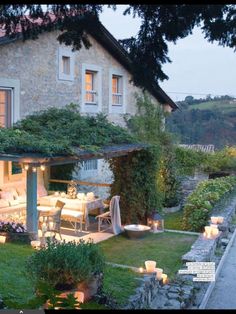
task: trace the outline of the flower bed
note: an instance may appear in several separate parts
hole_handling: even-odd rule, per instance
[[[30,244],[30,236],[28,232],[27,234],[26,228],[23,224],[9,221],[0,221],[0,235],[4,237],[5,237],[5,242],[19,242],[27,244]]]

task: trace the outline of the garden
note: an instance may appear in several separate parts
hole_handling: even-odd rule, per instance
[[[151,103],[147,96],[137,99],[138,114],[132,117],[126,117],[128,131],[110,124],[104,116],[94,117],[82,117],[73,104],[64,109],[51,108],[26,118],[10,129],[0,129],[0,153],[39,153],[50,156],[57,154],[73,155],[75,147],[92,151],[97,151],[105,145],[142,142],[148,146],[144,149],[132,152],[127,155],[108,159],[109,164],[114,176],[114,180],[111,186],[111,195],[120,195],[121,219],[123,224],[146,224],[150,213],[157,212],[163,215],[165,229],[184,231],[190,231],[189,233],[167,232],[150,232],[143,238],[132,240],[121,234],[95,245],[92,241],[66,242],[48,241],[47,245],[39,250],[34,250],[29,244],[17,243],[1,243],[0,266],[2,270],[0,277],[0,295],[6,309],[60,308],[64,309],[83,308],[91,309],[122,308],[140,285],[140,279],[144,274],[139,268],[145,268],[145,261],[151,260],[156,261],[157,267],[163,269],[169,280],[174,281],[178,270],[182,267],[182,256],[189,251],[198,236],[192,232],[202,232],[210,217],[212,211],[223,200],[235,195],[236,180],[235,176],[222,177],[201,182],[180,207],[179,211],[172,213],[164,213],[163,208],[174,207],[181,204],[181,180],[184,176],[191,175],[198,169],[206,172],[231,170],[235,169],[236,149],[228,148],[213,154],[191,151],[174,145],[172,136],[163,130],[162,123],[163,113]],[[0,223],[0,233],[25,233],[24,225]],[[65,172],[65,179],[70,180],[73,166],[69,166]],[[95,294],[89,296],[89,286],[93,291],[93,285],[97,286]],[[77,293],[86,287],[82,296]],[[64,124],[64,128],[56,128]],[[58,167],[58,173],[62,168]]]

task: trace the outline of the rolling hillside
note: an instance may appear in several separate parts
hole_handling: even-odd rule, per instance
[[[177,142],[185,144],[214,144],[216,148],[221,148],[227,145],[236,145],[236,100],[232,99],[220,99],[212,99],[208,101],[202,101],[191,99],[192,102],[188,101],[183,101],[178,103],[180,110],[177,110],[166,119],[166,126],[167,130],[174,134]]]

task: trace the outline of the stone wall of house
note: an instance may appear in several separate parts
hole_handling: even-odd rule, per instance
[[[208,174],[207,174],[203,172],[195,172],[194,175],[190,176],[186,176],[182,178],[181,183],[182,200],[181,203],[184,204],[186,199],[188,196],[190,194],[195,190],[197,185],[201,182],[205,180],[208,180]]]
[[[45,109],[52,106],[61,107],[72,102],[81,105],[82,101],[81,95],[82,95],[82,63],[100,66],[102,69],[102,112],[108,115],[110,120],[116,123],[124,126],[123,114],[111,114],[108,112],[109,104],[109,69],[115,69],[124,73],[124,77],[126,82],[125,94],[126,100],[126,113],[134,114],[136,109],[135,106],[135,93],[141,94],[140,89],[132,85],[129,81],[131,77],[129,72],[106,50],[92,37],[88,36],[93,46],[89,49],[83,47],[78,51],[74,52],[75,59],[74,68],[74,81],[66,81],[58,79],[59,64],[59,59],[58,55],[59,47],[67,47],[59,44],[56,39],[59,34],[59,30],[54,32],[41,34],[37,40],[28,40],[24,42],[20,40],[5,45],[0,47],[1,60],[0,61],[0,79],[15,79],[20,81],[20,118],[37,110]]]

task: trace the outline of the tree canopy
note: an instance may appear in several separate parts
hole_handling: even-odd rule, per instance
[[[168,56],[168,42],[176,43],[178,39],[184,38],[190,34],[195,26],[201,27],[206,39],[211,42],[216,41],[220,45],[232,48],[236,48],[236,5],[232,4],[227,4],[211,5],[207,4],[201,5],[189,5],[185,4],[169,5],[154,5],[130,4],[124,12],[125,15],[130,14],[134,17],[138,16],[141,20],[141,25],[136,37],[127,38],[119,41],[129,55],[132,61],[132,79],[135,85],[146,88],[151,84],[155,84],[169,78],[162,70],[163,63],[171,62]],[[46,31],[51,31],[59,28],[63,32],[58,38],[59,42],[68,45],[72,45],[74,49],[80,49],[83,43],[87,49],[91,46],[85,30],[92,29],[96,29],[99,23],[99,15],[103,10],[106,5],[88,4],[50,4],[44,5],[45,9],[39,4],[7,4],[5,5],[0,5],[0,23],[5,30],[7,35],[16,36],[20,25],[22,30],[23,39],[36,39],[41,32]],[[117,5],[107,5],[115,10]],[[40,26],[37,22],[39,17],[41,19]]]

